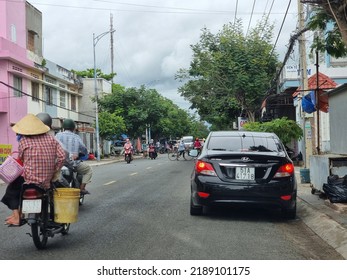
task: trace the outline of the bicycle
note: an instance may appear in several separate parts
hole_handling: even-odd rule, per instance
[[[172,149],[168,150],[168,156],[169,160],[174,161],[174,160],[178,160],[183,158],[183,159],[188,161],[192,160],[193,156],[192,157],[189,153],[190,149],[188,148],[186,148],[186,149],[182,155],[181,157],[180,152],[177,148]]]

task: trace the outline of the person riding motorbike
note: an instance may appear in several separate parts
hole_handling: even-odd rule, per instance
[[[200,141],[199,138],[196,138],[194,144],[194,150],[195,148],[198,152],[198,154],[200,154],[202,146]]]
[[[68,165],[75,163],[77,163],[77,173],[82,175],[82,182],[80,188],[82,194],[90,194],[90,192],[86,190],[86,184],[90,182],[92,177],[92,170],[90,166],[86,163],[80,160],[79,154],[88,155],[87,149],[79,135],[74,133],[76,126],[75,122],[71,119],[65,119],[63,122],[63,127],[64,131],[56,134],[56,138],[62,145],[64,149],[68,155],[65,162]]]
[[[126,142],[123,147],[124,147],[124,153],[126,157],[126,154],[130,154],[130,158],[131,162],[133,160],[132,153],[133,148],[132,143],[131,143],[129,138],[126,138]]]
[[[156,146],[155,146],[153,142],[150,142],[149,144],[148,153],[149,151],[149,156],[151,159],[155,159],[157,156]]]
[[[50,187],[52,178],[57,171],[60,170],[64,163],[65,153],[58,141],[51,135],[47,133],[50,129],[39,118],[32,114],[28,114],[15,124],[11,129],[17,134],[19,158],[23,163],[24,169],[23,174],[14,181],[8,185],[5,194],[1,200],[7,207],[13,211],[11,215],[5,219],[5,224],[9,226],[20,226],[20,218],[21,214],[19,209],[20,199],[20,195],[23,184],[33,184],[46,189]]]

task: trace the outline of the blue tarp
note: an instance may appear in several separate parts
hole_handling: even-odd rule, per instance
[[[311,91],[311,94],[308,94],[302,98],[302,108],[304,112],[308,113],[312,113],[316,111],[315,106],[312,101],[311,97],[312,93]]]

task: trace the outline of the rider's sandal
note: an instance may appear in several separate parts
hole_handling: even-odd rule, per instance
[[[86,194],[90,194],[90,192],[86,190],[81,190],[81,194],[86,195]]]
[[[22,225],[18,224],[7,224],[9,228],[10,227],[18,227]]]

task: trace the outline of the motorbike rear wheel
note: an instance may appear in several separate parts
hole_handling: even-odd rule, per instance
[[[30,225],[31,227],[31,233],[34,244],[37,249],[43,249],[46,247],[48,238],[47,231],[48,222],[49,216],[49,209],[50,205],[48,200],[50,199],[48,195],[47,197],[46,196],[42,201],[42,210],[35,222]]]
[[[41,223],[36,222],[36,223],[31,224],[31,232],[33,241],[36,248],[40,250],[45,248],[47,244],[48,237],[46,234],[45,226]]]

